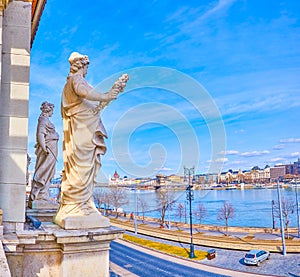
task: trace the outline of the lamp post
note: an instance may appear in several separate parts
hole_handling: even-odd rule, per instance
[[[168,210],[168,227],[169,231],[171,229],[170,216],[170,205],[169,190],[169,184],[168,180],[166,180],[167,182],[167,196]]]
[[[135,183],[135,208],[134,223],[134,227],[135,233],[136,235],[138,231],[137,230],[137,208],[138,204],[137,197],[137,183]]]
[[[190,214],[189,212],[190,218],[190,251],[189,256],[190,258],[194,258],[195,257],[194,252],[193,238],[192,219],[192,200],[194,199],[194,195],[192,190],[191,189],[191,178],[194,174],[194,167],[192,168],[188,168],[184,167],[184,174],[185,178],[187,175],[188,179],[188,186],[186,190],[186,194],[187,199],[189,202],[189,206]]]
[[[298,238],[300,238],[300,219],[299,208],[298,193],[298,183],[296,178],[296,188],[295,186],[296,192],[296,201],[297,217],[298,233]]]
[[[286,255],[286,251],[285,238],[283,219],[282,210],[282,206],[280,190],[279,185],[279,179],[277,179],[277,186],[278,200],[279,210],[280,226],[281,230],[282,246],[282,251],[283,255]]]
[[[272,215],[273,229],[275,229],[275,224],[274,211],[274,205],[275,203],[273,199],[271,203],[272,205]]]

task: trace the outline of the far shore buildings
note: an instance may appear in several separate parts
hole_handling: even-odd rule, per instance
[[[256,184],[271,183],[276,181],[277,179],[281,181],[291,181],[294,179],[300,179],[300,158],[296,162],[288,164],[277,165],[273,167],[267,165],[263,170],[256,166],[249,170],[241,170],[241,169],[237,171],[229,170],[226,172],[220,172],[217,177],[216,183],[221,184],[237,184],[241,183],[250,184]]]
[[[262,169],[256,166],[255,166],[250,170],[230,170],[218,173],[194,174],[193,183],[199,186],[204,185],[212,186],[218,184],[222,185],[243,184],[267,184],[275,182],[276,180],[288,182],[296,179],[300,180],[300,157],[296,162],[288,164],[277,165],[273,167],[267,166]],[[165,177],[163,174],[159,174],[154,178],[129,178],[125,177],[121,178],[116,170],[109,182],[110,185],[129,186],[134,186],[136,185],[140,187],[144,184],[146,188],[156,186],[164,186],[167,181],[172,184],[172,187],[185,182],[184,178],[185,177],[173,174]]]

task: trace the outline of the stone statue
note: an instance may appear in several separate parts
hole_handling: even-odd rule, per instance
[[[61,188],[60,203],[58,211],[54,218],[54,222],[65,229],[76,229],[105,227],[109,227],[109,220],[100,214],[95,206],[93,196],[94,185],[96,177],[101,165],[100,155],[106,154],[106,146],[104,140],[107,136],[106,131],[101,121],[100,114],[101,109],[111,101],[117,98],[119,92],[123,91],[129,78],[127,74],[122,75],[115,83],[108,93],[98,93],[84,78],[86,76],[89,63],[88,56],[73,52],[69,58],[70,66],[70,71],[62,95],[61,114],[62,112],[64,137],[63,144],[63,153],[64,167]]]
[[[37,142],[35,146],[36,150],[35,153],[37,157],[36,159],[35,170],[32,183],[32,186],[29,198],[28,205],[31,208],[42,208],[46,209],[57,208],[57,204],[50,200],[49,191],[50,185],[55,173],[56,162],[57,160],[59,135],[55,130],[55,126],[50,122],[49,118],[53,115],[54,105],[47,102],[43,102],[40,107],[41,113],[38,120],[37,130],[36,134],[36,138]]]
[[[29,175],[30,175],[29,171],[29,167],[31,162],[31,158],[27,152],[27,158],[26,173],[26,186],[30,185],[29,184]]]

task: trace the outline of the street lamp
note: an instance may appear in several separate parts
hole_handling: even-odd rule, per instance
[[[136,207],[138,207],[137,194],[137,183],[135,183],[135,210],[134,223],[134,227],[135,233],[136,235],[138,231],[137,228],[137,212],[138,208]]]
[[[188,186],[186,190],[186,197],[189,202],[190,216],[190,251],[189,256],[190,258],[194,258],[195,257],[194,252],[193,238],[192,221],[192,200],[194,199],[194,195],[192,190],[191,189],[191,178],[194,174],[194,167],[192,168],[188,168],[184,167],[184,176],[185,178],[188,177]]]
[[[279,179],[277,179],[277,191],[278,197],[279,213],[280,223],[281,233],[282,245],[282,249],[283,255],[286,255],[286,251],[285,236],[283,223],[282,206],[281,197],[279,185]]]
[[[296,188],[295,186],[296,192],[296,201],[297,217],[298,233],[298,238],[300,238],[300,218],[299,209],[298,194],[298,184],[297,179],[295,179],[296,181]]]
[[[170,205],[169,190],[169,183],[167,179],[166,178],[167,186],[167,197],[168,213],[168,227],[169,231],[171,229],[170,216]]]
[[[273,229],[275,229],[275,224],[274,211],[274,207],[275,203],[273,199],[271,203],[272,205],[272,217],[273,225]]]

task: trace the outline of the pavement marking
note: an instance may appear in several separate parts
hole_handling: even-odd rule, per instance
[[[110,270],[116,274],[122,277],[139,277],[139,276],[134,274],[127,270],[119,266],[118,265],[111,262],[110,263]]]
[[[186,259],[174,257],[170,255],[164,254],[154,250],[151,250],[147,248],[130,243],[123,240],[117,239],[116,242],[143,252],[161,258],[165,260],[171,261],[179,264],[182,265],[184,259],[184,264],[187,266],[194,268],[203,270],[208,272],[215,273],[222,275],[225,275],[233,277],[264,277],[275,276],[273,275],[267,275],[251,273],[234,270],[226,269],[214,266],[212,266],[204,264],[200,264],[199,262],[191,261]]]

